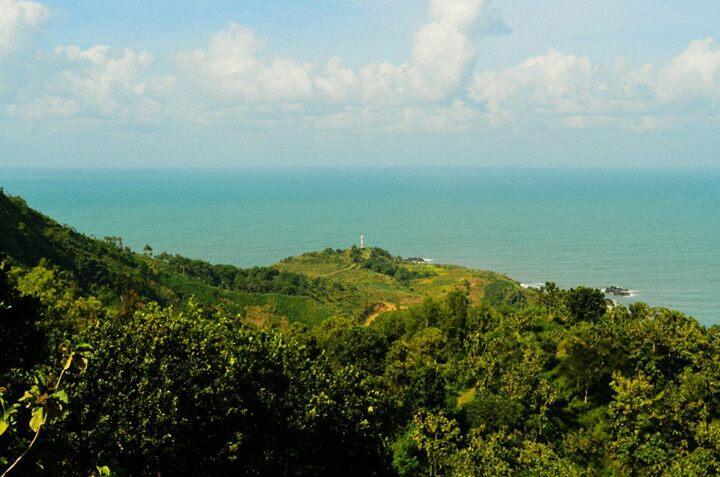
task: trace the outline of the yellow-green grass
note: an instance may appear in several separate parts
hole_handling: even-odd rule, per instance
[[[389,276],[363,268],[349,260],[346,254],[309,253],[285,260],[275,266],[279,269],[304,274],[310,277],[321,277],[343,285],[349,289],[346,297],[336,304],[342,309],[361,305],[365,309],[381,302],[388,302],[403,306],[418,304],[426,297],[439,298],[456,289],[461,289],[467,292],[472,303],[480,303],[485,296],[486,289],[494,290],[496,284],[502,284],[502,288],[518,291],[525,294],[518,283],[505,276],[492,272],[471,269],[453,265],[423,264],[406,263],[402,265],[410,271],[414,271],[426,276],[403,283]],[[353,315],[357,313],[347,313]]]
[[[275,266],[281,270],[303,274],[313,278],[325,276],[332,274],[345,269],[349,265],[339,256],[335,256],[325,257],[318,254],[309,253],[284,260]]]
[[[465,406],[473,400],[476,395],[477,391],[475,387],[472,387],[460,393],[457,398],[457,405],[461,407]]]

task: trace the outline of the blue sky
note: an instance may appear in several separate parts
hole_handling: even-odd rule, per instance
[[[384,165],[395,166],[628,167],[717,167],[720,126],[720,2],[698,1],[443,0],[191,1],[60,1],[0,0],[0,166],[95,167],[199,167]]]

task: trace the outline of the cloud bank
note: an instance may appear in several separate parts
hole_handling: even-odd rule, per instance
[[[493,124],[516,123],[528,118],[542,118],[572,127],[589,127],[615,124],[629,128],[646,128],[665,127],[692,119],[698,115],[715,117],[720,99],[720,46],[714,38],[693,41],[685,51],[661,64],[646,64],[634,67],[619,62],[609,65],[595,65],[588,59],[552,50],[543,55],[532,57],[517,65],[500,71],[480,71],[475,74],[469,88],[470,97],[477,103],[484,105]]]
[[[595,64],[591,59],[552,49],[506,68],[486,69],[476,67],[479,51],[473,40],[482,24],[497,23],[483,0],[430,0],[426,6],[426,20],[413,35],[409,58],[401,63],[377,62],[351,68],[340,58],[331,58],[321,64],[267,54],[265,42],[243,24],[231,23],[211,36],[205,45],[168,54],[99,45],[85,49],[72,45],[58,45],[51,50],[12,61],[32,62],[35,69],[43,72],[5,89],[1,115],[30,122],[62,118],[99,124],[197,123],[270,127],[277,126],[357,131],[468,131],[497,128],[541,128],[551,129],[617,128],[629,131],[657,130],[700,121],[716,120],[720,98],[720,46],[714,37],[693,41],[675,56],[653,63],[630,65],[620,59],[609,64]],[[50,10],[41,4],[29,1],[0,0],[0,59],[9,55],[47,19]]]
[[[456,92],[466,69],[476,55],[468,36],[469,31],[476,26],[484,5],[483,0],[431,0],[428,7],[428,22],[416,32],[411,56],[407,62],[397,65],[386,62],[366,65],[357,71],[343,66],[343,60],[335,58],[320,66],[285,58],[263,59],[262,54],[264,45],[251,30],[234,23],[212,37],[207,47],[177,54],[176,58],[184,73],[192,78],[202,88],[221,97],[260,102],[277,101],[320,101],[359,104],[382,104],[439,101]]]

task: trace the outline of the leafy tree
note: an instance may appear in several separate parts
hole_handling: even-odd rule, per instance
[[[539,298],[540,302],[546,309],[549,314],[553,317],[558,315],[564,307],[565,292],[557,287],[557,285],[553,282],[547,282],[540,288]]]
[[[94,362],[85,379],[71,388],[70,416],[51,435],[58,456],[48,455],[44,464],[62,463],[61,472],[76,474],[86,472],[97,464],[97,455],[132,474],[153,473],[275,475],[290,469],[301,475],[332,475],[349,466],[359,474],[384,467],[384,448],[377,436],[387,421],[386,405],[378,386],[352,367],[333,368],[325,359],[286,336],[244,328],[232,319],[221,316],[205,319],[202,310],[192,306],[182,312],[149,304],[130,316],[107,320],[89,331],[88,338],[96,347]],[[69,448],[65,443],[68,435],[74,436]]]
[[[5,372],[13,368],[28,368],[39,361],[45,348],[46,337],[39,323],[41,316],[41,306],[38,300],[28,296],[24,296],[15,289],[7,273],[5,264],[0,262],[0,350],[0,372]]]
[[[589,321],[596,321],[605,314],[607,308],[604,295],[600,290],[592,288],[582,287],[578,287],[567,291],[565,295],[565,302],[571,318],[574,322]]]
[[[357,325],[349,319],[332,319],[313,330],[313,335],[330,360],[340,366],[355,365],[359,368],[370,373],[379,375],[383,373],[385,357],[389,349],[389,344],[385,336],[375,327],[362,327]]]
[[[662,393],[658,392],[648,378],[642,374],[629,378],[616,374],[611,384],[616,394],[614,401],[610,404],[609,411],[613,421],[613,429],[614,433],[611,448],[612,454],[624,471],[640,470],[644,473],[657,475],[661,474],[670,457],[661,433],[662,417],[655,410],[662,398]]]
[[[584,402],[588,401],[589,391],[601,398],[604,403],[609,400],[609,385],[612,373],[616,370],[624,368],[624,358],[627,352],[615,329],[606,323],[595,324],[586,322],[581,322],[569,329],[565,337],[558,345],[557,356],[560,360],[559,366],[564,376],[570,381],[570,385],[583,397]]]
[[[23,464],[28,465],[23,460],[37,443],[43,430],[50,420],[60,415],[63,411],[63,406],[68,404],[68,394],[62,385],[65,375],[73,366],[83,371],[87,368],[91,347],[84,342],[71,348],[70,343],[64,343],[60,348],[60,370],[57,374],[48,366],[37,369],[34,374],[34,384],[13,404],[5,400],[5,388],[0,388],[0,438],[5,434],[12,434],[16,441],[14,448],[25,446],[24,450],[16,457],[10,461],[4,452],[0,451],[0,464],[9,464],[1,476],[6,477],[16,468],[23,469]],[[23,432],[16,428],[23,407],[29,415],[28,426],[32,432],[32,436],[28,443],[23,442]]]
[[[454,290],[446,295],[444,301],[445,311],[439,324],[451,344],[456,347],[460,344],[465,337],[466,323],[468,317],[469,305],[467,294],[459,290]]]
[[[460,438],[460,429],[455,421],[446,417],[443,413],[433,414],[422,410],[414,417],[410,427],[409,434],[426,466],[428,477],[444,476],[451,465],[451,458],[457,451]]]
[[[467,420],[471,428],[496,430],[514,428],[522,419],[526,408],[520,403],[506,395],[480,391],[464,408]]]

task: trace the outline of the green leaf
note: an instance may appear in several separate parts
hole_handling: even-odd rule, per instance
[[[68,396],[66,391],[62,390],[59,390],[55,392],[50,396],[56,399],[65,404],[69,403],[68,402]]]
[[[76,345],[75,348],[78,351],[90,351],[92,350],[92,346],[88,343],[80,343]]]
[[[23,395],[19,400],[20,402],[31,399],[33,396],[33,394],[28,391],[25,391]]]
[[[43,407],[37,407],[32,409],[32,415],[29,423],[29,427],[36,433],[42,425],[46,422],[46,415]]]
[[[67,356],[63,363],[63,370],[66,370],[70,368],[72,364],[73,360],[74,354],[71,354]]]
[[[8,420],[9,416],[5,413],[0,421],[0,436],[5,433],[9,426],[9,424]]]

